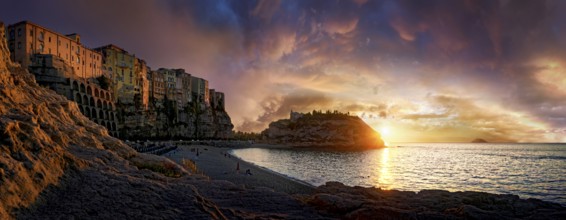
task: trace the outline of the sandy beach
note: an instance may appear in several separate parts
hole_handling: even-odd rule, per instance
[[[184,159],[189,159],[195,161],[197,168],[212,179],[219,180],[226,180],[238,185],[243,185],[247,188],[262,187],[270,188],[276,191],[284,192],[290,194],[307,194],[313,192],[314,187],[306,183],[301,182],[263,168],[254,165],[230,155],[227,153],[232,149],[200,145],[189,145],[187,146],[180,146],[175,150],[163,155],[179,163]],[[249,168],[251,175],[245,173]],[[197,157],[196,148],[199,154]],[[239,171],[236,169],[239,165]]]

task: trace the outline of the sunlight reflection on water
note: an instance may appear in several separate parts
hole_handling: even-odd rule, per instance
[[[314,185],[321,185],[328,181],[338,181],[350,185],[417,191],[423,189],[442,189],[452,191],[470,190],[497,193],[511,193],[526,198],[537,198],[566,204],[566,177],[563,173],[566,169],[566,144],[406,144],[401,147],[397,147],[355,152],[328,151],[311,149],[266,149],[254,148],[233,150],[233,154],[245,160],[280,173],[302,180]]]

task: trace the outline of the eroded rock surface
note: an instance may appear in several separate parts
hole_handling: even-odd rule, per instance
[[[308,203],[315,207],[324,214],[333,217],[349,219],[566,219],[566,208],[556,203],[545,202],[537,199],[521,199],[515,195],[500,195],[478,192],[451,192],[440,190],[424,190],[417,193],[408,191],[384,190],[373,188],[349,187],[337,182],[329,182],[317,188],[317,192],[303,199]]]

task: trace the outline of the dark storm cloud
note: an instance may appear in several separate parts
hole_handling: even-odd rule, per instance
[[[323,94],[310,91],[303,91],[279,97],[273,96],[268,97],[261,102],[261,105],[263,109],[263,114],[253,119],[246,119],[239,129],[244,130],[256,130],[265,128],[265,125],[275,120],[288,117],[291,111],[302,112],[309,112],[315,109],[320,109],[330,107],[332,106],[333,100]]]

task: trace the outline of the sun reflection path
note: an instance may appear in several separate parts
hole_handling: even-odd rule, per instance
[[[388,148],[383,148],[381,152],[381,157],[379,163],[379,167],[380,165],[379,171],[376,175],[378,176],[376,185],[381,188],[384,189],[392,189],[393,187],[393,179],[391,174],[389,170],[390,168],[389,158],[390,156],[390,149]]]

